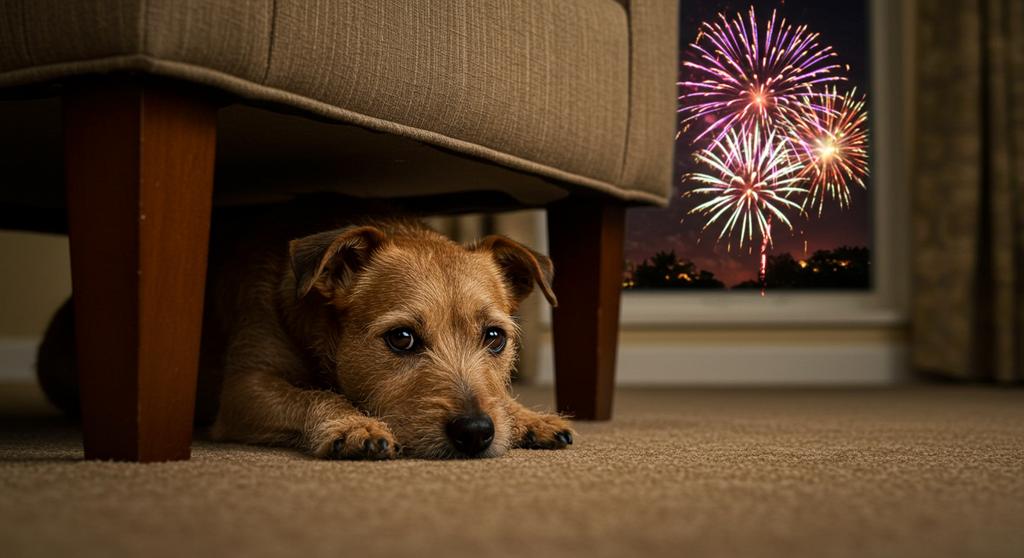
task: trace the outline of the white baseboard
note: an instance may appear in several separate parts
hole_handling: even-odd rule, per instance
[[[773,345],[745,343],[727,347],[717,344],[703,346],[673,343],[631,345],[627,343],[619,346],[616,381],[618,385],[647,386],[787,386],[894,385],[908,380],[908,350],[903,344],[892,342],[868,342],[870,343],[823,345],[819,343],[805,345],[799,344]],[[541,345],[537,382],[541,384],[552,384],[554,377],[553,354],[550,340]]]
[[[37,347],[41,339],[33,337],[0,337],[0,382],[9,381],[29,381],[35,379],[35,363]]]

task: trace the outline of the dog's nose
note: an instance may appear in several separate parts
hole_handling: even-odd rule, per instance
[[[455,417],[446,427],[446,433],[456,449],[462,453],[471,456],[481,453],[491,445],[494,437],[494,427],[492,419],[485,414]]]

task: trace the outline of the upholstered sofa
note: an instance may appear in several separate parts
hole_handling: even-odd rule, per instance
[[[0,0],[0,227],[69,232],[86,457],[150,461],[189,457],[209,224],[212,206],[277,203],[314,192],[409,200],[448,211],[546,207],[559,306],[553,315],[558,407],[583,419],[610,418],[616,349],[625,208],[631,204],[664,204],[671,187],[678,10],[674,0],[321,0]]]

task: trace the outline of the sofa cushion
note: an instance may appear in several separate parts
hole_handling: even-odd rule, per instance
[[[650,115],[630,104],[631,72],[641,73],[645,60],[631,68],[631,36],[627,10],[613,0],[550,0],[472,2],[381,0],[314,1],[302,0],[39,0],[0,2],[0,89],[57,81],[71,76],[131,70],[178,78],[219,88],[264,108],[296,110],[328,120],[386,132],[556,180],[570,186],[589,187],[635,202],[663,203],[669,187],[670,138],[647,134],[629,133],[631,118],[642,131]],[[317,135],[328,142],[321,152],[331,154],[330,133],[318,128]],[[672,100],[660,99],[661,117]],[[634,88],[632,95],[658,95]],[[661,132],[672,126],[670,113]],[[663,42],[674,46],[672,32]]]

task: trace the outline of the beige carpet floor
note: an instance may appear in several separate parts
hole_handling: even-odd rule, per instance
[[[0,556],[418,556],[767,556],[1003,556],[1024,557],[1024,391],[940,386],[873,390],[624,390],[618,396],[615,422],[579,425],[579,441],[566,452],[517,451],[497,460],[452,462],[408,461],[365,463],[315,461],[289,451],[197,442],[191,462],[149,465],[83,462],[75,428],[48,409],[34,387],[0,386]],[[543,390],[529,390],[523,399],[543,404],[551,397]]]

